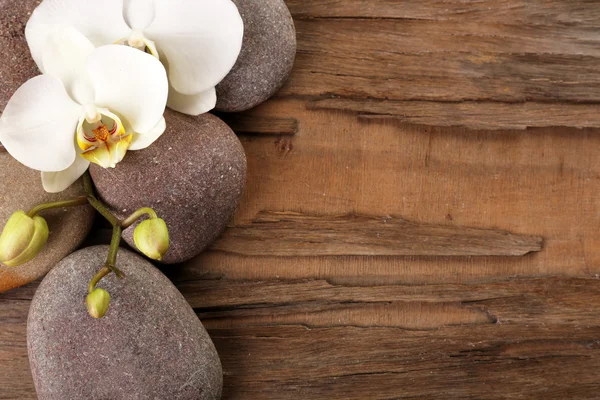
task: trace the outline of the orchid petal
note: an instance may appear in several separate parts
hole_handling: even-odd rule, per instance
[[[241,50],[243,35],[243,22],[235,4],[229,0],[156,0],[156,18],[150,27],[145,30],[145,35],[156,43],[159,50],[170,66],[169,77],[171,85],[182,94],[191,95],[208,90],[218,84],[229,72],[234,65]]]
[[[87,70],[95,88],[96,94],[95,104],[99,107],[104,107],[124,117],[131,125],[135,132],[145,132],[151,130],[161,119],[165,110],[168,93],[168,82],[163,65],[153,56],[126,46],[110,45],[97,48],[89,58]]]
[[[18,89],[8,103],[0,120],[0,141],[13,157],[30,168],[43,171],[63,171],[73,164],[76,154],[73,140],[78,120],[83,111],[82,107],[70,99],[61,82],[56,78],[46,75],[41,75],[28,81]]]
[[[169,96],[167,104],[170,109],[189,115],[196,116],[207,112],[215,108],[217,100],[216,90],[213,86],[213,88],[195,95],[185,95],[178,92],[171,87],[169,91]]]
[[[123,37],[128,36],[131,30],[127,25],[123,17],[123,0],[104,0],[100,1],[78,0],[44,0],[33,12],[26,26],[26,38],[34,60],[41,69],[43,65],[42,59],[47,38],[56,25],[69,25],[78,30],[93,43],[95,47],[113,43]]]
[[[90,106],[94,104],[95,98],[95,89],[92,81],[85,69],[81,74],[74,79],[73,80],[67,90],[72,99],[78,103],[84,106]]]
[[[124,0],[123,14],[126,22],[133,30],[142,31],[152,24],[155,18],[155,7],[154,0]]]
[[[81,75],[87,59],[90,54],[94,51],[95,47],[86,37],[73,27],[64,25],[57,25],[48,38],[43,50],[42,66],[41,71],[60,80],[71,95],[72,86],[77,77]]]
[[[140,133],[135,133],[131,144],[128,150],[141,150],[146,148],[152,144],[165,132],[166,128],[166,122],[164,116],[155,127],[149,131],[142,134]]]
[[[58,193],[64,191],[80,178],[85,172],[89,168],[90,162],[82,157],[77,156],[74,162],[70,167],[63,171],[57,172],[42,172],[42,183],[46,192],[53,193]]]

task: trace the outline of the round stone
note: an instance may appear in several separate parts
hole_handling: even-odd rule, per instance
[[[126,278],[121,280],[111,274],[100,282],[99,287],[108,291],[111,296],[110,308],[104,318],[95,320],[88,315],[85,303],[89,281],[103,264],[109,250],[108,246],[95,246],[76,252],[59,263],[41,283],[32,302],[27,323],[27,339],[30,363],[38,398],[42,400],[135,399],[213,400],[220,398],[222,389],[222,369],[215,347],[203,326],[183,296],[161,272],[139,256],[126,250],[120,250],[117,261]]]
[[[0,0],[0,53],[2,57],[0,64],[0,114],[4,109],[7,103],[17,89],[28,80],[40,74],[38,69],[30,54],[29,50],[25,37],[25,26],[32,12],[39,3],[39,0]]]
[[[162,261],[167,264],[180,263],[196,256],[215,240],[226,227],[240,201],[246,181],[246,159],[243,147],[235,134],[222,120],[210,114],[192,117],[166,110],[167,130],[158,140],[146,149],[139,151],[130,151],[115,169],[104,169],[95,165],[91,167],[92,177],[100,196],[120,219],[124,219],[139,208],[150,207],[168,224],[171,246]],[[133,233],[136,224],[124,231],[124,239],[134,248]]]
[[[217,110],[228,112],[240,112],[254,107],[265,101],[277,92],[288,78],[292,70],[296,53],[296,33],[292,17],[288,8],[283,0],[232,0],[237,6],[244,22],[244,37],[241,53],[234,67],[228,75],[217,87]]]
[[[95,213],[91,206],[81,206],[68,208],[48,210],[39,214],[47,220],[50,231],[49,239],[43,251],[31,261],[21,266],[15,267],[8,267],[0,264],[0,292],[24,285],[43,276],[59,261],[79,247],[91,229]],[[42,185],[40,172],[28,168],[18,162],[0,147],[0,229],[2,229],[13,212],[19,210],[28,211],[38,204],[71,199],[85,194],[82,181],[78,181],[65,191],[57,194],[50,194],[45,192]]]

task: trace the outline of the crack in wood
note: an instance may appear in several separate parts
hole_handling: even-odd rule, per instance
[[[594,128],[600,126],[600,118],[597,112],[598,104],[552,104],[540,102],[527,102],[523,103],[479,101],[446,102],[438,101],[404,101],[373,99],[343,98],[336,97],[310,101],[307,106],[311,109],[338,110],[356,113],[360,120],[371,121],[383,121],[390,120],[418,125],[430,125],[450,127],[463,127],[471,129],[494,130],[524,130],[528,128],[559,126],[566,126],[574,128]],[[558,121],[548,114],[559,116],[562,120]]]
[[[294,118],[284,118],[268,116],[257,116],[244,113],[231,114],[225,113],[217,113],[217,115],[226,122],[235,133],[240,134],[284,135],[295,135],[298,130],[298,121]]]
[[[208,310],[200,308],[195,310],[199,317],[208,328],[243,326],[271,324],[284,325],[294,325],[299,324],[313,328],[319,328],[339,326],[351,326],[367,328],[375,328],[390,327],[413,330],[428,330],[457,325],[495,324],[498,320],[487,311],[474,307],[467,307],[456,303],[402,302],[333,302],[329,303],[321,301],[292,304],[274,304],[261,306],[241,307],[225,310],[218,309]]]
[[[547,326],[555,324],[577,326],[597,323],[595,312],[588,310],[579,309],[582,299],[592,304],[600,299],[600,281],[593,279],[557,278],[526,279],[471,285],[444,285],[360,287],[336,286],[319,280],[309,281],[236,281],[226,280],[209,282],[201,280],[178,285],[181,291],[203,321],[213,329],[227,327],[273,324],[278,325],[300,325],[321,328],[336,326],[391,327],[408,330],[426,330],[459,325],[497,325],[509,330],[516,325],[529,326]]]
[[[211,246],[212,250],[251,256],[279,256],[283,257],[304,256],[519,256],[542,250],[542,237],[511,234],[505,231],[438,225],[420,224],[393,217],[373,217],[357,215],[322,216],[309,215],[298,213],[265,211],[260,213],[252,223],[232,226]]]
[[[591,357],[586,352],[593,349],[597,350],[600,349],[600,340],[583,340],[579,341],[561,340],[541,340],[530,340],[499,343],[484,347],[477,347],[470,349],[465,349],[453,354],[449,354],[449,357],[465,357],[480,360],[501,359],[522,360],[547,358],[574,357]]]

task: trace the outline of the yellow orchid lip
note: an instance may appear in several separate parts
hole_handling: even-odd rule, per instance
[[[96,122],[89,122],[84,116],[80,120],[77,129],[77,144],[82,151],[81,156],[91,162],[106,168],[114,168],[124,157],[131,144],[133,137],[131,133],[128,133],[121,119],[115,114],[106,109],[98,109],[101,118]]]

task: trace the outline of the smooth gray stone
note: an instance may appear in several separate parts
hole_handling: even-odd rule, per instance
[[[199,254],[222,233],[239,204],[246,181],[246,159],[243,147],[235,134],[222,120],[208,113],[194,118],[167,109],[166,114],[167,130],[158,140],[146,149],[138,151],[130,151],[115,169],[106,169],[93,165],[90,169],[93,180],[100,196],[121,219],[125,218],[139,208],[151,206],[166,223],[170,232],[171,246],[162,261],[167,264],[180,263],[190,259]],[[133,234],[136,224],[124,232],[124,239],[134,248]]]
[[[244,37],[241,54],[232,70],[228,75],[217,87],[217,110],[228,112],[238,112],[252,108],[264,102],[272,96],[281,88],[288,78],[293,68],[296,52],[296,33],[293,20],[289,10],[283,0],[232,0],[237,6],[244,22]]]
[[[39,287],[31,304],[27,328],[27,339],[30,363],[38,398],[42,400],[70,400],[109,399],[113,400],[160,399],[180,400],[187,399],[219,399],[222,391],[222,372],[219,358],[211,339],[192,309],[181,294],[160,271],[135,253],[120,249],[117,266],[126,274],[126,279],[120,280],[113,275],[104,278],[98,286],[108,291],[113,299],[104,319],[95,320],[88,315],[85,303],[88,283],[105,261],[109,246],[97,246],[81,250],[64,259],[48,274]]]
[[[93,224],[95,212],[91,206],[76,207],[47,210],[39,214],[47,220],[50,233],[46,246],[38,256],[26,264],[16,267],[7,267],[0,263],[0,292],[24,285],[45,275],[56,263],[79,247],[86,237]],[[27,211],[39,204],[71,199],[85,194],[82,181],[78,181],[65,191],[57,194],[50,194],[45,192],[42,185],[40,172],[31,169],[21,164],[0,147],[0,232],[14,211],[20,210]]]

